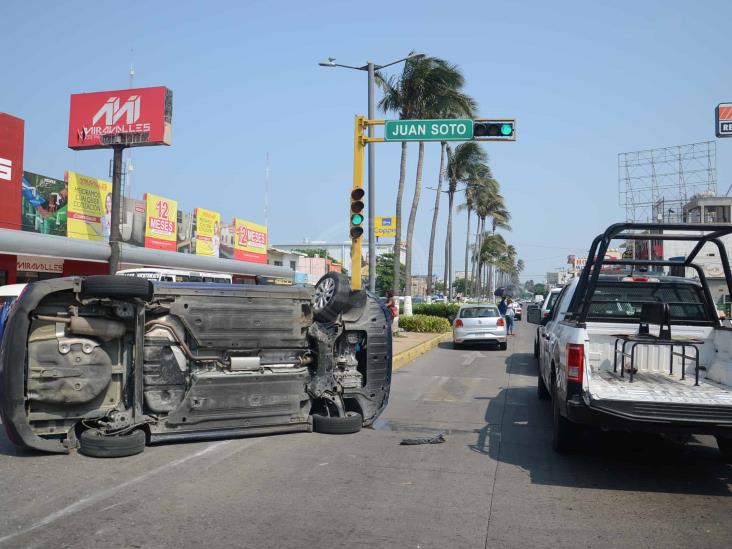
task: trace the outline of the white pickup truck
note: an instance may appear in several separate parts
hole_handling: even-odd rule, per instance
[[[618,224],[610,227],[593,242],[588,261],[581,275],[564,287],[543,330],[539,366],[538,397],[553,400],[553,447],[560,452],[571,449],[576,442],[578,424],[594,425],[609,429],[669,433],[711,434],[716,437],[721,454],[728,462],[732,457],[732,329],[720,323],[703,270],[693,262],[704,246],[717,246],[728,287],[732,289],[732,273],[720,236],[732,233],[732,225],[676,225]],[[698,243],[684,260],[603,259],[612,240],[648,240],[650,231],[654,240],[686,240]],[[663,267],[676,267],[697,272],[696,278],[666,276]],[[528,312],[528,321],[537,324],[542,322],[538,308]],[[623,272],[619,268],[622,264],[631,270]]]

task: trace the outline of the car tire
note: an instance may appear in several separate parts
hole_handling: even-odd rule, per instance
[[[149,280],[133,276],[109,275],[93,275],[83,279],[81,285],[81,294],[87,297],[114,298],[140,298],[146,301],[152,300],[153,292],[153,284]]]
[[[552,446],[555,452],[560,453],[567,453],[572,451],[575,447],[577,432],[576,425],[571,422],[566,418],[561,415],[558,399],[559,400],[555,383],[553,386],[552,395],[553,421]]]
[[[463,347],[465,346],[461,343],[453,342],[453,349],[458,350],[465,348]]]
[[[337,417],[312,414],[313,424],[313,431],[318,433],[327,434],[352,434],[360,431],[363,425],[363,418],[359,413],[350,411],[343,417]]]
[[[535,339],[534,344],[534,349],[533,354],[534,358],[538,359],[539,357],[539,349],[538,340]]]
[[[501,350],[507,350],[507,342],[499,342],[498,345],[498,349]]]
[[[540,400],[549,400],[551,396],[541,373],[540,370],[538,376],[537,391],[537,395]]]
[[[123,435],[105,435],[94,429],[87,429],[81,433],[79,440],[80,444],[80,452],[85,455],[92,457],[106,458],[125,457],[135,455],[143,452],[145,448],[146,438],[145,432],[138,429]]]
[[[715,436],[717,443],[722,459],[727,463],[732,463],[732,438],[725,437],[721,436]]]
[[[350,282],[347,276],[341,273],[329,272],[324,275],[317,283],[313,295],[313,315],[315,320],[319,322],[331,322],[335,321],[339,314],[345,311],[350,301]]]

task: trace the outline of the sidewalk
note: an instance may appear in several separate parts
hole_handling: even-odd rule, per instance
[[[452,338],[452,334],[448,332],[443,334],[407,332],[400,332],[399,337],[393,338],[393,345],[392,350],[393,354],[392,365],[394,372],[404,366],[423,354],[436,347],[442,341],[447,341]]]

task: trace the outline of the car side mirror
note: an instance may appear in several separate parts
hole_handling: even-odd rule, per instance
[[[541,324],[542,319],[541,318],[541,309],[534,307],[528,309],[527,314],[527,319],[528,323],[535,324]]]

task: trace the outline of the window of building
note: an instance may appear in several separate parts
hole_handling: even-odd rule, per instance
[[[710,223],[730,223],[730,206],[706,206],[704,209],[705,218],[705,222]]]
[[[283,266],[283,262],[281,261],[275,260],[274,263],[275,266]]]
[[[296,270],[297,262],[295,261],[290,261],[290,267],[292,270]]]
[[[697,207],[693,208],[689,210],[685,211],[685,222],[690,223],[701,223],[701,208],[697,206]]]

